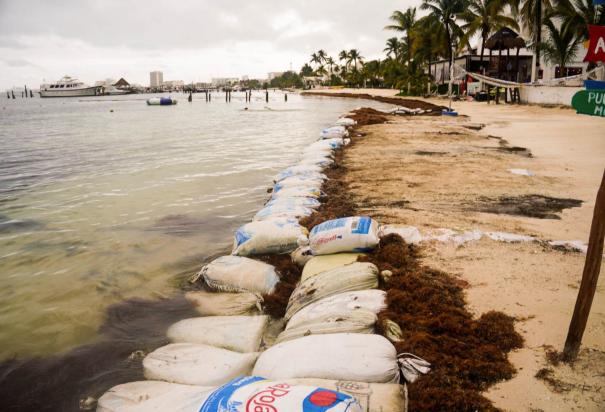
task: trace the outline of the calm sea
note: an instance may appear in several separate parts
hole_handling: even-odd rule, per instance
[[[270,92],[270,102],[265,104],[264,93],[256,92],[251,103],[246,103],[242,94],[233,93],[231,103],[225,103],[224,94],[214,94],[211,104],[200,94],[189,104],[185,95],[176,95],[179,105],[168,107],[150,107],[145,104],[146,95],[94,98],[0,100],[0,359],[54,354],[95,341],[109,305],[132,298],[159,299],[177,294],[180,282],[209,256],[229,249],[233,231],[252,216],[265,202],[272,177],[278,170],[296,162],[304,146],[317,139],[319,130],[362,102],[357,100],[289,95],[287,104],[281,92]],[[377,103],[363,101],[365,106],[382,107]]]

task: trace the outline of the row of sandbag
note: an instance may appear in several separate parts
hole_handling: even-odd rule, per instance
[[[320,405],[325,410],[402,410],[400,389],[398,385],[360,383],[347,380],[312,380],[271,382],[256,376],[240,377],[251,373],[268,319],[265,315],[249,316],[260,310],[258,293],[271,291],[279,279],[272,266],[238,256],[225,256],[206,265],[200,273],[209,289],[224,293],[193,292],[188,295],[202,315],[215,315],[179,321],[168,329],[168,336],[174,343],[158,349],[147,356],[143,362],[146,377],[155,380],[120,385],[107,392],[99,401],[99,411],[136,410],[241,410],[237,407],[243,404],[262,410],[276,406],[280,410],[302,410],[311,410]],[[345,336],[332,335],[330,339],[336,352],[346,350],[348,344],[358,349],[364,347]],[[332,302],[322,302],[320,306],[330,306],[334,309],[360,299],[361,295],[340,296]],[[384,293],[377,291],[367,292],[379,292],[381,296],[365,297],[376,312],[384,306]],[[276,189],[294,191],[278,186],[287,178],[285,174],[277,177]],[[303,371],[293,370],[292,375],[310,375]],[[359,358],[374,363],[372,359],[362,353]],[[326,342],[317,342],[318,347],[324,347]],[[342,390],[347,390],[356,396],[347,395]],[[310,376],[322,375],[315,370]],[[212,387],[221,383],[225,384],[217,389]],[[313,318],[311,309],[307,317]],[[304,192],[299,185],[297,192]],[[231,316],[245,313],[249,315]]]

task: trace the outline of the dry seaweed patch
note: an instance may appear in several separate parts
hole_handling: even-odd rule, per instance
[[[277,284],[273,293],[269,294],[263,294],[263,311],[277,319],[284,317],[288,301],[298,282],[301,276],[301,270],[291,259],[289,255],[261,255],[256,258],[275,267],[279,275],[280,280]]]
[[[395,345],[399,352],[410,352],[422,357],[433,364],[433,370],[410,386],[410,410],[451,411],[497,410],[481,393],[493,383],[513,377],[515,370],[507,358],[507,353],[513,349],[521,347],[523,342],[521,337],[514,329],[513,318],[499,312],[488,312],[475,320],[466,308],[462,287],[452,275],[423,266],[419,260],[419,252],[414,246],[407,244],[397,235],[389,235],[381,240],[380,246],[376,251],[361,259],[375,263],[381,270],[390,270],[394,274],[383,287],[387,292],[388,309],[379,314],[379,321],[389,319],[396,322],[403,331],[403,340]]]

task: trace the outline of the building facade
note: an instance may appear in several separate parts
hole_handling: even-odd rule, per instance
[[[150,87],[153,88],[161,87],[163,83],[163,72],[159,71],[154,71],[150,72]]]

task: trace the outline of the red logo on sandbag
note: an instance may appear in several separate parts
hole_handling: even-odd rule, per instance
[[[283,383],[270,386],[266,389],[257,393],[249,399],[246,405],[246,412],[278,412],[277,408],[273,405],[277,398],[280,398],[286,395],[290,392],[291,386],[284,383]]]

